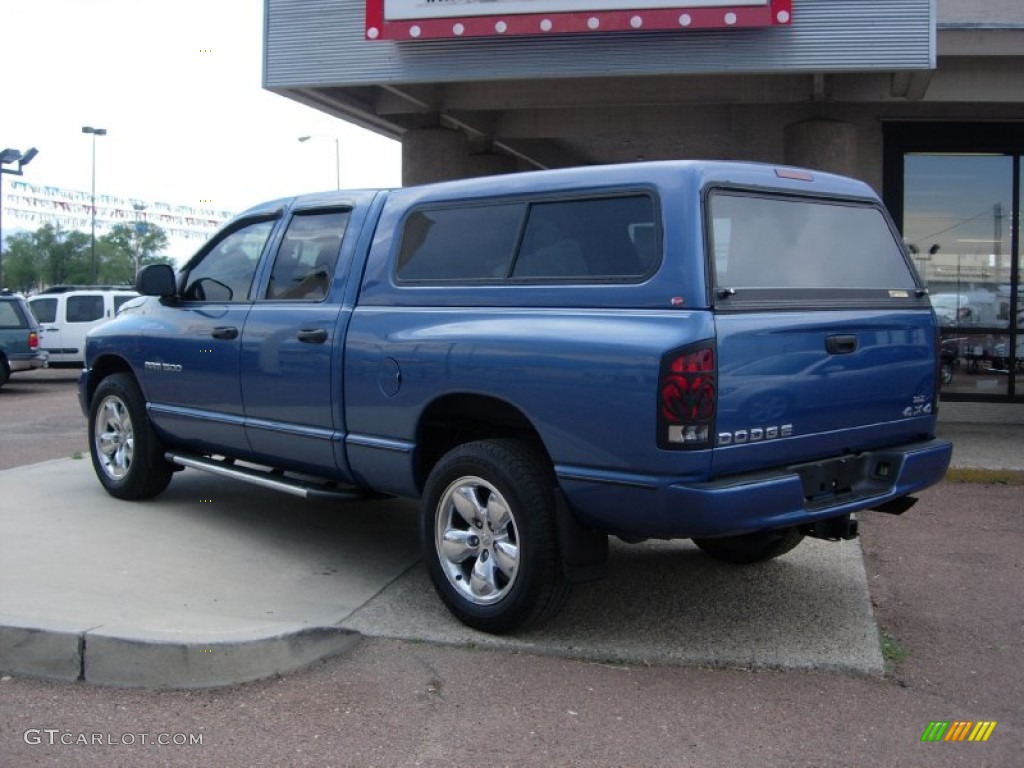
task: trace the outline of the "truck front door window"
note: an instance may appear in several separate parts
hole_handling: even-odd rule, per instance
[[[216,244],[190,271],[183,294],[185,300],[239,303],[247,301],[251,284],[262,252],[273,225],[274,221],[259,221],[231,233]]]

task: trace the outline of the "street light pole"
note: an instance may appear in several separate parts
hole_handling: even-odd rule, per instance
[[[333,139],[335,148],[335,163],[336,189],[341,190],[340,179],[340,142],[338,136],[330,136],[321,134],[298,136],[298,142],[305,142],[312,138],[329,138]]]
[[[340,182],[340,154],[339,137],[334,137],[335,151],[335,159],[336,181],[336,189],[340,190],[341,187]]]
[[[0,290],[4,289],[3,260],[2,210],[3,195],[2,182],[3,174],[22,175],[24,166],[28,164],[38,153],[37,149],[33,147],[23,152],[8,148],[0,151]],[[3,167],[17,163],[17,168]]]
[[[91,196],[91,271],[92,283],[96,285],[97,279],[96,240],[95,234],[96,216],[96,136],[105,136],[108,131],[104,128],[99,128],[88,126],[82,126],[83,133],[92,135],[92,173]]]

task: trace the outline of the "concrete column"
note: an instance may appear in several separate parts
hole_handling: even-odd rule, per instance
[[[517,163],[514,157],[493,152],[471,154],[467,159],[467,176],[473,177],[511,173],[517,171]]]
[[[462,178],[468,175],[468,142],[466,136],[459,131],[440,128],[427,128],[407,131],[402,138],[402,184],[406,186]]]
[[[852,124],[823,119],[811,119],[784,126],[784,160],[786,164],[831,172],[855,177],[858,173],[857,154],[857,128]]]

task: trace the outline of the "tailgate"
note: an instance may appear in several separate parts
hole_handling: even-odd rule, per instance
[[[719,476],[913,442],[933,433],[936,391],[936,337],[934,313],[881,205],[865,201],[773,195],[764,192],[729,189],[712,193],[709,208],[714,260],[718,392],[713,473]]]
[[[755,313],[717,316],[719,393],[715,447],[732,449],[715,456],[715,474],[805,460],[832,453],[851,452],[910,440],[929,430],[935,395],[934,331],[929,310],[891,312]],[[777,440],[771,450],[739,450],[746,446],[752,448]]]

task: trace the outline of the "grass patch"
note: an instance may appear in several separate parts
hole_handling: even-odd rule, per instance
[[[999,485],[1024,485],[1024,472],[1013,470],[987,469],[977,468],[950,468],[947,472],[944,479],[948,482]]]
[[[895,638],[884,631],[880,631],[880,646],[884,662],[887,668],[897,666],[906,660],[909,653]]]
[[[84,458],[84,454],[80,451],[76,451],[71,454],[71,459],[76,460],[80,460]]]

